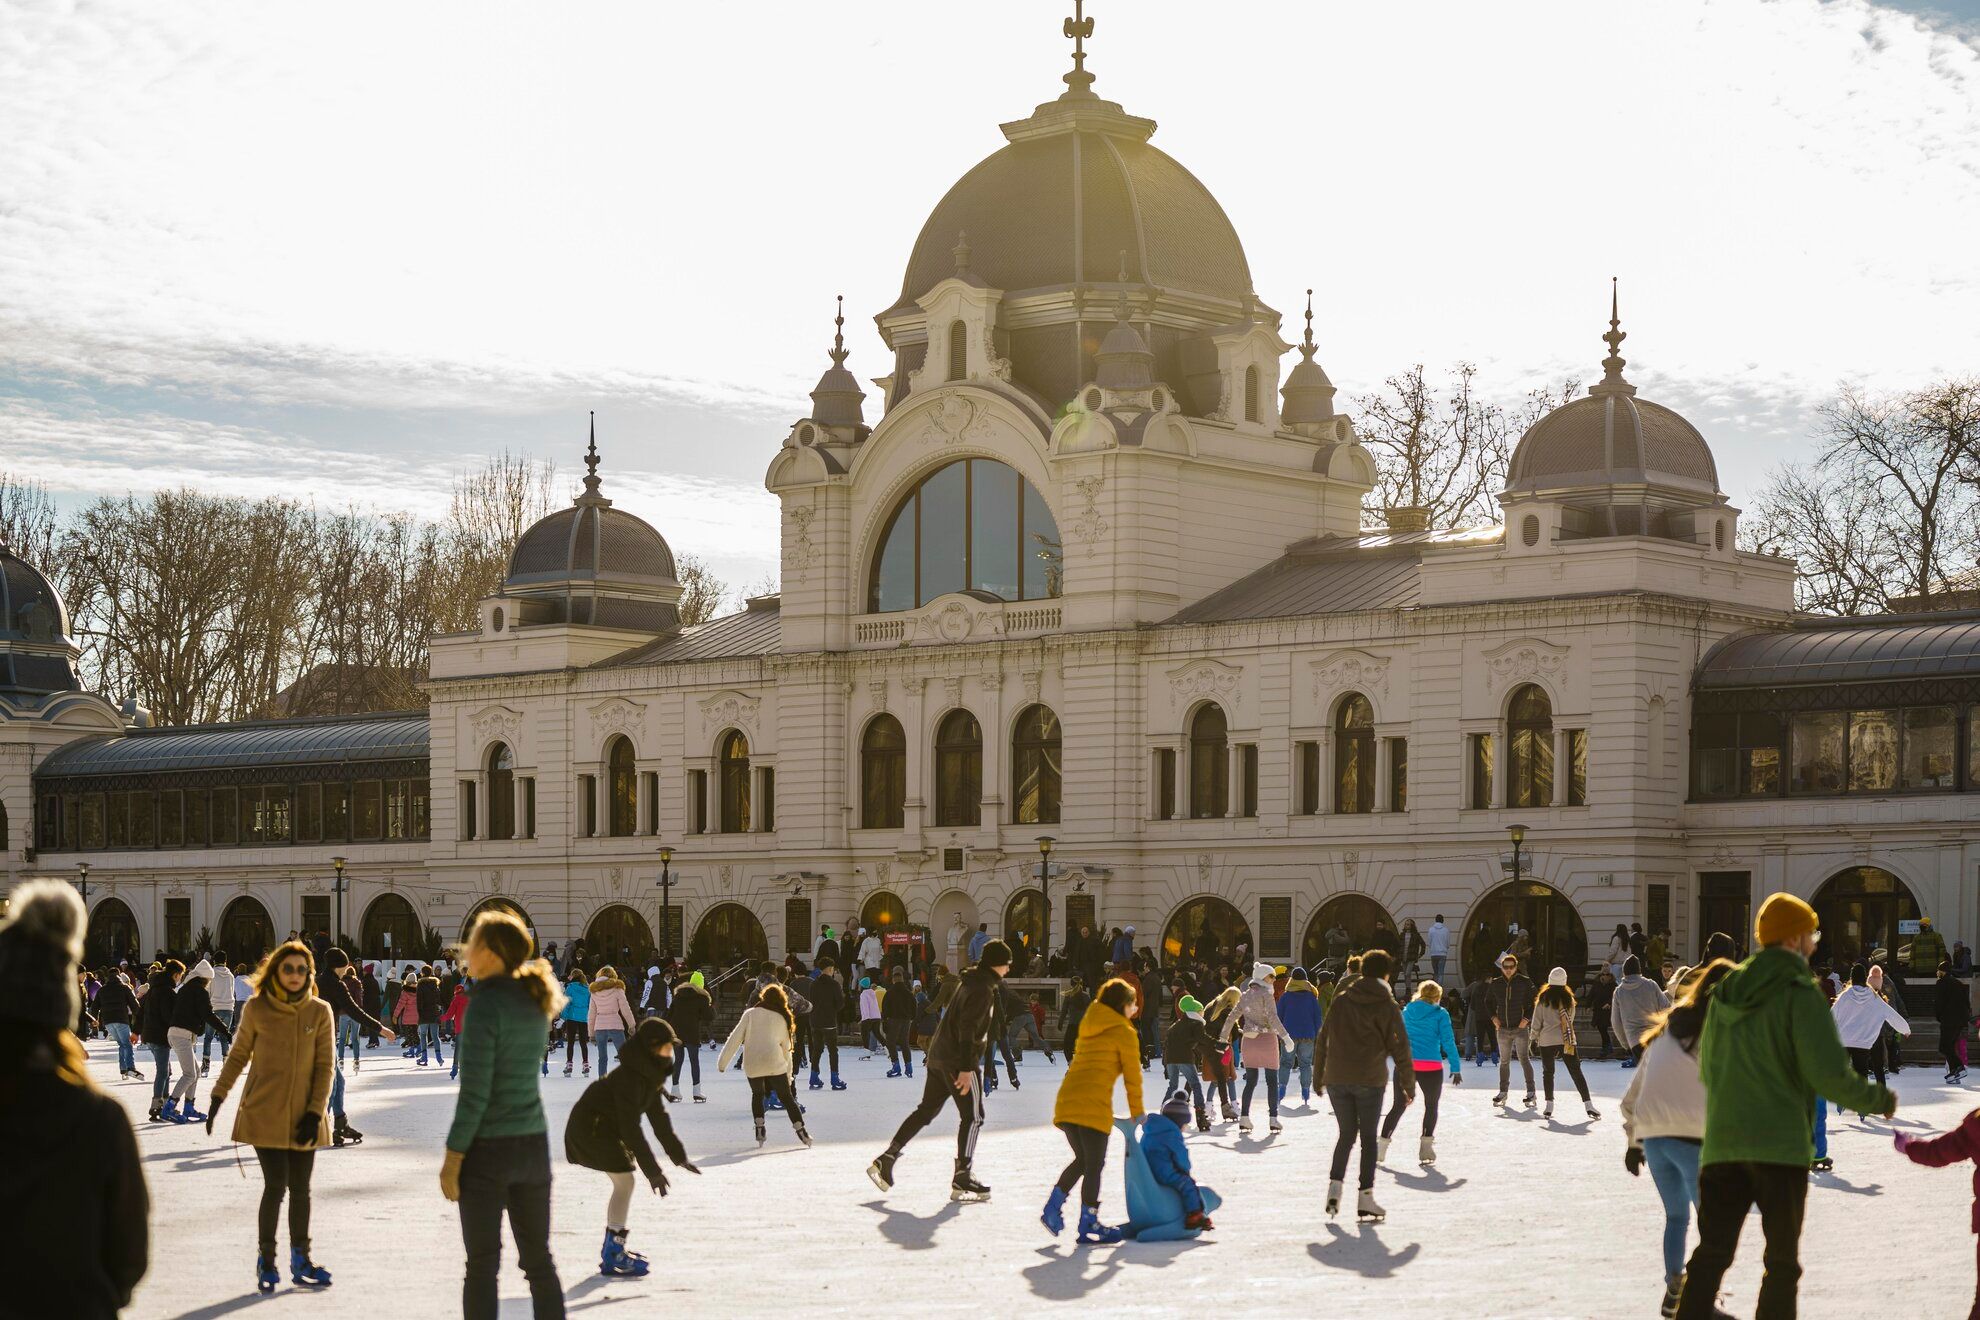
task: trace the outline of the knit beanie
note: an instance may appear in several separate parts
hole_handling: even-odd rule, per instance
[[[1261,961],[1254,964],[1252,971],[1252,979],[1256,981],[1269,982],[1273,980],[1275,975],[1272,965]]]
[[[1009,945],[1001,939],[992,939],[984,945],[978,965],[992,968],[1011,964],[1013,960]]]
[[[1203,1011],[1203,1005],[1193,996],[1185,994],[1178,1003],[1179,1011],[1185,1015],[1200,1015]]]
[[[1178,1090],[1164,1101],[1160,1112],[1180,1128],[1187,1124],[1191,1112],[1189,1095],[1186,1091]]]
[[[1551,986],[1560,986],[1565,987],[1567,983],[1567,974],[1565,968],[1556,966],[1550,971],[1547,978],[1547,984]]]
[[[698,989],[704,988],[705,980],[704,974],[698,970],[689,975],[689,984]]]
[[[1291,971],[1291,976],[1293,980],[1306,981],[1308,978],[1308,970],[1303,966],[1294,966]]]
[[[78,1021],[81,1005],[77,976],[86,917],[81,900],[67,883],[53,880],[32,881],[11,891],[7,918],[0,925],[0,1017],[52,1028],[74,1028]]]
[[[1777,945],[1818,929],[1818,918],[1813,908],[1801,899],[1783,892],[1776,892],[1768,897],[1761,905],[1755,924],[1755,940],[1762,945]]]

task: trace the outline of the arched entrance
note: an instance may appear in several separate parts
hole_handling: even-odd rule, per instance
[[[1572,903],[1556,889],[1539,881],[1524,880],[1499,886],[1486,894],[1474,907],[1468,919],[1462,943],[1462,962],[1467,981],[1491,974],[1499,955],[1510,948],[1521,956],[1523,972],[1538,985],[1554,965],[1567,969],[1572,984],[1578,986],[1591,957],[1585,928]]]
[[[951,889],[938,896],[931,910],[930,924],[935,956],[940,957],[953,971],[960,972],[967,960],[968,939],[981,919],[975,900],[959,889]],[[950,934],[956,931],[960,928],[955,948],[950,950]]]
[[[1923,914],[1910,889],[1894,874],[1882,868],[1868,865],[1849,868],[1834,875],[1817,890],[1812,904],[1817,911],[1822,938],[1816,957],[1826,957],[1838,970],[1845,971],[1853,962],[1869,960],[1878,949],[1887,950],[1894,964],[1904,964],[1901,946],[1907,946],[1917,928],[1915,924]]]
[[[614,963],[625,961],[627,951],[641,960],[657,947],[650,926],[635,910],[625,904],[614,904],[601,909],[590,921],[584,933],[584,945],[597,958]],[[622,974],[629,970],[624,967],[617,967]]]
[[[1001,936],[1017,956],[1017,967],[1028,969],[1032,958],[1038,954],[1044,938],[1045,897],[1038,888],[1022,888],[1015,892],[1004,906]]]
[[[689,951],[689,963],[695,967],[723,970],[746,958],[761,962],[768,959],[767,935],[759,920],[747,907],[736,903],[721,903],[710,908],[696,927]]]
[[[413,905],[403,895],[389,892],[379,896],[366,908],[361,925],[360,958],[385,961],[418,957],[424,953],[424,927]]]
[[[1251,930],[1237,908],[1221,898],[1201,896],[1187,901],[1170,917],[1163,934],[1162,957],[1165,962],[1184,961],[1205,963],[1213,967],[1235,960],[1240,944],[1248,951],[1254,947]],[[1238,968],[1233,964],[1233,975],[1249,969]]]
[[[88,967],[97,968],[113,965],[126,958],[136,959],[138,947],[138,927],[133,913],[123,901],[113,897],[100,901],[89,915],[85,945],[85,962]]]
[[[275,935],[272,922],[266,909],[259,901],[243,894],[231,901],[222,912],[216,936],[216,947],[226,950],[228,957],[236,963],[246,962],[252,968],[275,946]]]
[[[1301,960],[1312,974],[1324,968],[1339,974],[1344,970],[1346,958],[1377,947],[1399,954],[1400,948],[1396,935],[1397,928],[1386,909],[1372,898],[1358,894],[1340,894],[1323,903],[1309,920],[1301,946]]]
[[[868,896],[861,908],[858,925],[870,932],[877,932],[884,937],[889,931],[904,931],[908,929],[908,919],[905,905],[899,897],[890,891],[878,890]]]
[[[476,919],[485,911],[506,911],[521,920],[529,932],[534,946],[540,947],[533,922],[525,910],[509,899],[497,896],[488,898],[475,905],[468,913],[461,928],[461,940],[464,945]]]

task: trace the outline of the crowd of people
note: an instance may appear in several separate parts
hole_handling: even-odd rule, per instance
[[[220,1127],[253,1151],[262,1176],[253,1272],[256,1289],[331,1287],[333,1274],[313,1254],[311,1184],[316,1151],[362,1141],[345,1110],[346,1077],[381,1040],[459,1080],[439,1173],[442,1194],[461,1208],[464,1315],[492,1317],[505,1219],[538,1317],[563,1316],[563,1285],[548,1242],[552,1154],[542,1089],[554,1063],[584,1084],[564,1127],[564,1163],[606,1177],[599,1273],[637,1278],[652,1266],[629,1246],[635,1186],[669,1189],[648,1130],[674,1168],[699,1174],[670,1120],[668,1104],[704,1100],[700,1054],[718,1035],[717,992],[740,1011],[714,1062],[743,1071],[757,1146],[775,1109],[809,1147],[805,1092],[844,1090],[842,1043],[888,1058],[888,1078],[922,1076],[920,1096],[866,1172],[884,1195],[915,1137],[950,1107],[958,1119],[949,1195],[960,1202],[990,1197],[976,1154],[991,1091],[1020,1085],[1024,1051],[1066,1055],[1052,1110],[1070,1160],[1043,1192],[1042,1227],[1092,1246],[1212,1232],[1219,1196],[1199,1179],[1188,1136],[1235,1124],[1237,1159],[1280,1133],[1294,1080],[1306,1115],[1319,1097],[1336,1118],[1324,1213],[1342,1213],[1351,1169],[1357,1220],[1384,1222],[1375,1181],[1410,1110],[1419,1109],[1417,1162],[1432,1166],[1443,1087],[1461,1085],[1465,1063],[1497,1065],[1496,1107],[1512,1108],[1512,1065],[1522,1070],[1522,1107],[1553,1118],[1557,1078],[1574,1086],[1589,1123],[1600,1120],[1582,1065],[1581,1012],[1631,1075],[1621,1106],[1628,1174],[1649,1170],[1664,1210],[1665,1315],[1712,1317],[1748,1211],[1759,1208],[1766,1266],[1757,1315],[1794,1314],[1800,1229],[1810,1172],[1827,1170],[1827,1107],[1891,1118],[1897,1037],[1910,1031],[1900,970],[1884,958],[1834,969],[1819,957],[1816,913],[1785,893],[1762,905],[1749,958],[1716,933],[1698,967],[1647,966],[1619,927],[1620,962],[1528,978],[1517,940],[1462,994],[1439,979],[1451,946],[1440,917],[1425,936],[1406,923],[1389,946],[1324,940],[1317,967],[1248,961],[1249,949],[1202,943],[1159,959],[1125,928],[1102,935],[1081,927],[1050,961],[978,928],[955,968],[925,947],[823,929],[810,954],[707,973],[626,949],[615,962],[581,947],[542,950],[512,913],[478,916],[455,961],[360,964],[326,938],[286,940],[252,967],[218,955],[82,973],[80,902],[66,885],[33,883],[14,893],[0,937],[0,1116],[10,1141],[0,1198],[55,1181],[62,1202],[5,1244],[37,1264],[21,1285],[48,1314],[115,1315],[146,1268],[148,1197],[130,1122],[84,1073],[80,1038],[97,1032],[114,1045],[121,1077],[142,1077],[134,1047],[151,1055],[154,1122]],[[1949,949],[1935,968],[1934,1005],[1949,1082],[1962,1077],[1975,1008]],[[1945,1165],[1980,1154],[1980,1110],[1956,1131],[1930,1141],[1894,1136],[1895,1148],[1918,1164]],[[1123,1218],[1110,1222],[1101,1205],[1114,1133],[1124,1133]],[[1062,982],[1013,985],[1018,968],[1065,970]]]

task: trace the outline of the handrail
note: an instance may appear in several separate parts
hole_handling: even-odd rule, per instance
[[[721,972],[712,980],[706,982],[704,988],[711,991],[719,987],[732,976],[752,965],[757,960],[745,958],[725,971]]]

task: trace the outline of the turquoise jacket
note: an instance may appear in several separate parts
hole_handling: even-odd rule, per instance
[[[588,985],[580,979],[572,982],[564,987],[567,1003],[562,1015],[563,1020],[583,1024],[588,1022],[591,993]]]
[[[539,1072],[549,1045],[550,1020],[540,1011],[528,987],[512,976],[481,980],[472,988],[456,1052],[461,1075],[455,1115],[446,1139],[447,1149],[465,1154],[477,1139],[548,1133],[539,1088]]]
[[[1401,1011],[1413,1058],[1417,1062],[1448,1061],[1453,1078],[1461,1075],[1461,1056],[1456,1043],[1450,1013],[1440,1005],[1414,998]]]

